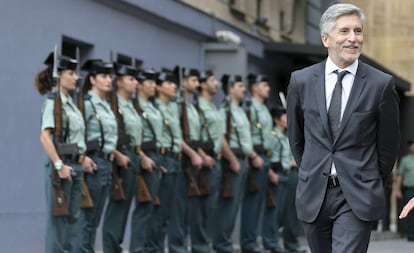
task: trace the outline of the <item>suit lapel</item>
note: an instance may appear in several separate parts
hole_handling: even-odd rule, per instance
[[[349,98],[347,102],[343,116],[341,121],[340,128],[338,133],[338,137],[335,141],[334,145],[340,137],[345,128],[354,109],[359,100],[360,96],[365,85],[366,80],[365,77],[366,75],[365,68],[362,62],[360,60],[358,67],[354,81]]]
[[[328,121],[327,114],[326,102],[325,87],[325,67],[326,61],[324,61],[324,62],[320,64],[321,69],[315,74],[313,78],[314,78],[313,83],[315,83],[315,87],[314,91],[319,110],[319,112],[322,122],[322,124],[329,137],[332,143],[332,141],[333,137],[332,137]]]

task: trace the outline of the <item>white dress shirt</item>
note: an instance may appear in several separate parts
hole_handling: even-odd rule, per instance
[[[348,101],[355,77],[358,66],[358,60],[356,60],[350,65],[344,69],[342,69],[335,65],[328,56],[326,63],[325,70],[325,84],[326,106],[328,112],[333,93],[337,80],[337,74],[334,72],[337,70],[340,72],[347,70],[349,73],[345,75],[342,81],[342,87],[341,108],[341,112],[340,119],[341,121]],[[336,169],[333,162],[330,175],[337,175]]]

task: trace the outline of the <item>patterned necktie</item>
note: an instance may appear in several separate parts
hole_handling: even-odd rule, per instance
[[[337,75],[337,81],[334,89],[333,92],[328,112],[328,118],[331,131],[333,138],[333,140],[336,140],[338,133],[339,125],[340,125],[342,97],[342,80],[347,73],[350,73],[347,70],[340,72],[337,69],[335,72]]]

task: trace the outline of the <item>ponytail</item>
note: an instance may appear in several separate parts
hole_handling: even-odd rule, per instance
[[[51,74],[51,70],[50,68],[46,68],[38,73],[35,77],[34,83],[35,81],[35,86],[38,92],[42,95],[46,94],[47,93],[52,90],[53,86],[53,79]]]

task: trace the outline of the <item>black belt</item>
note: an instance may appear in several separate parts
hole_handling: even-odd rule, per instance
[[[156,152],[157,150],[156,141],[146,141],[148,142],[143,142],[141,145],[141,149],[145,152],[153,151]]]
[[[167,156],[175,159],[180,160],[182,159],[182,155],[181,153],[177,153],[172,151],[169,149],[165,147],[161,147],[159,150],[160,155],[165,156]]]
[[[336,175],[332,175],[328,177],[328,182],[327,184],[329,188],[331,188],[336,187],[340,185],[338,178]]]
[[[203,148],[204,153],[212,157],[213,158],[215,158],[217,160],[221,160],[222,156],[222,155],[219,151],[219,153],[214,152],[214,150],[212,149],[208,149],[204,150]]]
[[[242,149],[238,148],[231,148],[231,150],[236,157],[240,159],[245,159],[246,157],[247,156],[243,153]]]
[[[109,153],[101,151],[96,151],[92,153],[94,154],[93,155],[104,159],[109,161],[112,162],[115,160],[115,156],[113,152]]]
[[[268,157],[271,157],[272,155],[272,150],[268,149],[264,149],[263,145],[255,145],[254,144],[253,149],[256,153],[264,155]]]
[[[85,155],[83,154],[78,154],[74,155],[64,155],[61,157],[64,162],[74,162],[80,164],[82,164],[85,158]]]

